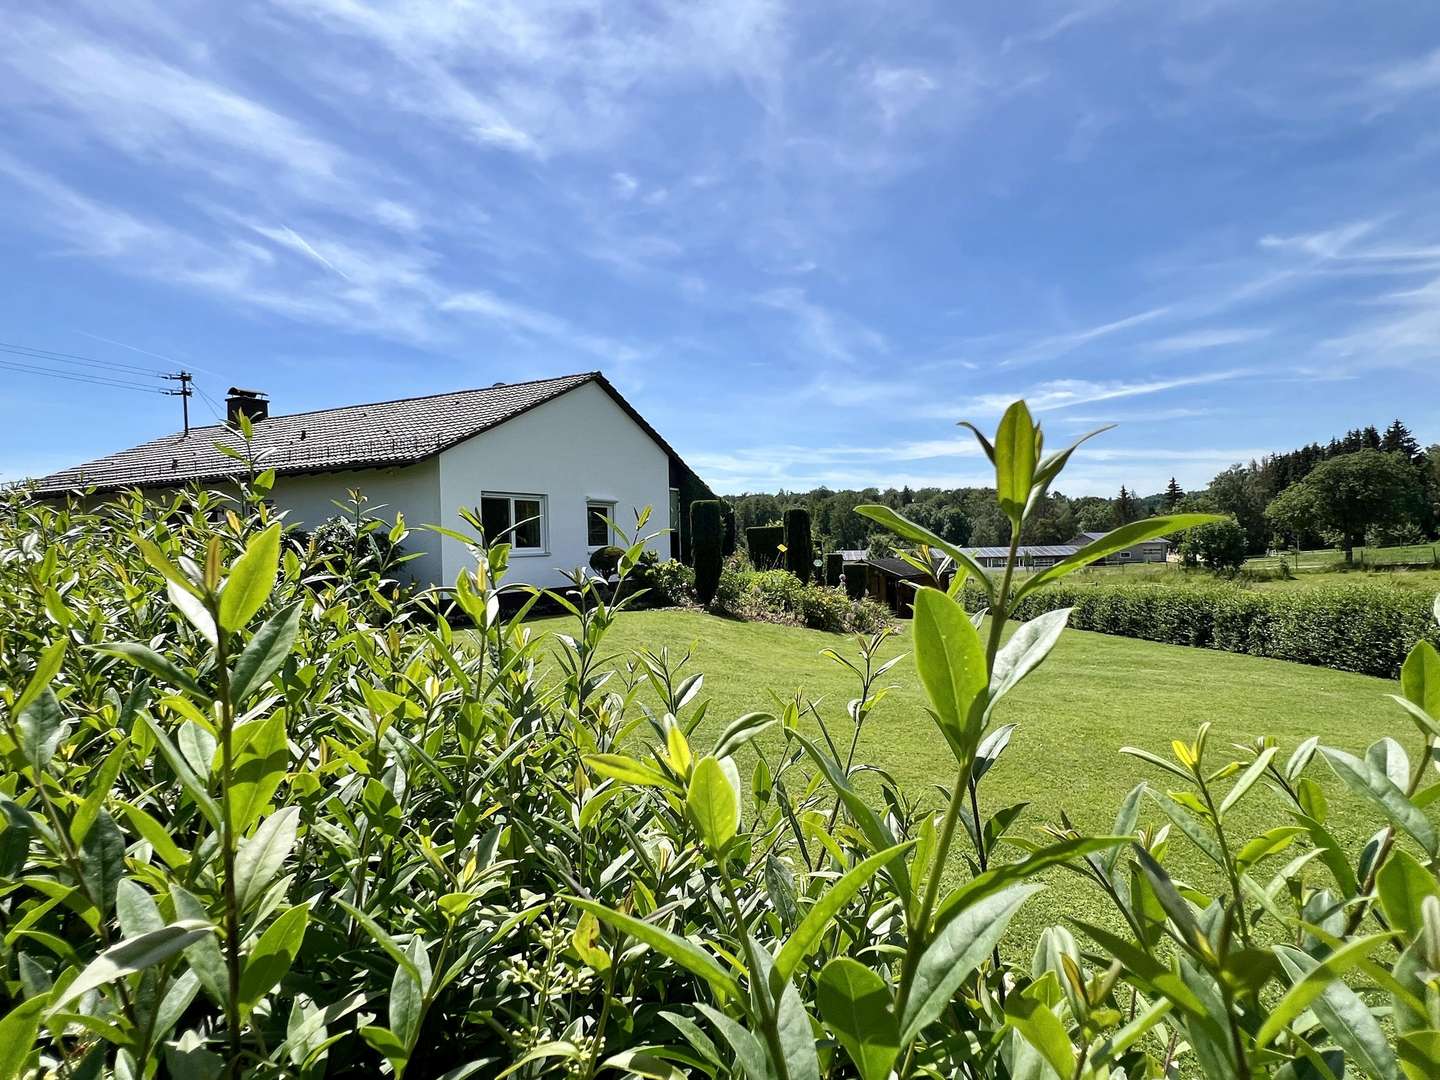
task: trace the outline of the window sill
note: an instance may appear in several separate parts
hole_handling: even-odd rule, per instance
[[[540,549],[515,549],[513,547],[509,553],[509,558],[524,558],[547,557],[551,554],[548,550]]]

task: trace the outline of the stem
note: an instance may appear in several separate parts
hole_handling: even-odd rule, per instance
[[[1370,908],[1369,899],[1374,890],[1378,872],[1387,860],[1396,838],[1396,827],[1392,824],[1387,827],[1379,849],[1358,895],[1365,901],[1354,906],[1345,926],[1344,936],[1348,937],[1356,931]],[[1423,752],[1412,767],[1411,777],[1405,792],[1407,799],[1413,797],[1425,774],[1425,766],[1431,759],[1436,740],[1426,736]]]
[[[748,932],[748,926],[727,873],[723,866],[718,867],[721,888],[735,920],[747,958],[752,981],[760,978],[761,970],[755,950],[755,945]],[[790,1080],[788,1068],[784,1055],[774,1014],[769,1008],[762,1008],[761,1025],[779,1080]],[[765,993],[755,993],[755,999],[763,1005],[769,1001],[769,988],[765,987]]]
[[[235,883],[235,841],[230,790],[233,766],[233,734],[234,712],[230,694],[230,674],[228,668],[228,633],[220,626],[219,603],[213,600],[208,607],[217,627],[216,662],[221,719],[220,732],[221,764],[221,841],[223,870],[222,881],[225,934],[225,956],[227,972],[227,992],[225,1006],[227,1034],[227,1052],[226,1077],[236,1077],[241,1055],[239,1001],[241,968],[239,912]]]
[[[1223,860],[1232,895],[1232,901],[1236,913],[1237,925],[1242,941],[1249,945],[1249,933],[1243,897],[1241,893],[1238,875],[1228,847],[1219,812],[1210,793],[1208,785],[1198,775],[1197,765],[1197,783],[1206,804],[1214,820],[1217,841]]]

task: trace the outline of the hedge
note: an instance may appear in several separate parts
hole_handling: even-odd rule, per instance
[[[745,530],[747,552],[753,565],[759,569],[771,569],[782,565],[783,560],[778,549],[785,541],[785,534],[783,525],[755,526]]]
[[[691,539],[694,562],[696,594],[701,604],[708,604],[715,594],[722,568],[723,522],[720,502],[716,500],[697,500],[690,505],[691,523]]]
[[[798,577],[802,583],[808,583],[814,575],[813,560],[813,543],[811,533],[811,516],[808,510],[802,507],[793,507],[786,510],[783,515],[784,542],[786,546],[785,567]]]
[[[1013,616],[1023,622],[1050,610],[1073,607],[1070,624],[1074,628],[1171,644],[1203,647],[1395,679],[1407,653],[1422,636],[1440,645],[1433,613],[1434,598],[1423,591],[1381,586],[1333,586],[1290,591],[1263,592],[1224,584],[1147,585],[1141,584],[1073,584],[1061,582],[1024,597]],[[981,591],[969,581],[964,592],[967,606],[972,611],[984,606]]]

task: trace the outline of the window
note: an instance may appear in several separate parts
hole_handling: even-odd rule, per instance
[[[1128,550],[1124,550],[1119,553],[1119,558],[1122,560],[1130,560],[1132,557],[1132,552]]]
[[[537,495],[519,495],[486,493],[481,498],[481,519],[487,542],[505,541],[511,543],[516,552],[539,552],[545,549],[544,497]]]
[[[593,549],[609,545],[612,541],[612,531],[610,523],[613,519],[614,504],[610,503],[592,501],[587,503],[587,545]]]

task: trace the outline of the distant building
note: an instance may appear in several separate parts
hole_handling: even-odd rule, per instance
[[[1172,545],[1167,538],[1155,538],[1127,548],[1108,556],[1102,561],[1102,565],[1113,565],[1137,562],[1166,562]],[[1104,532],[1083,532],[1071,540],[1070,544],[1075,546],[1076,550],[1108,535]]]

